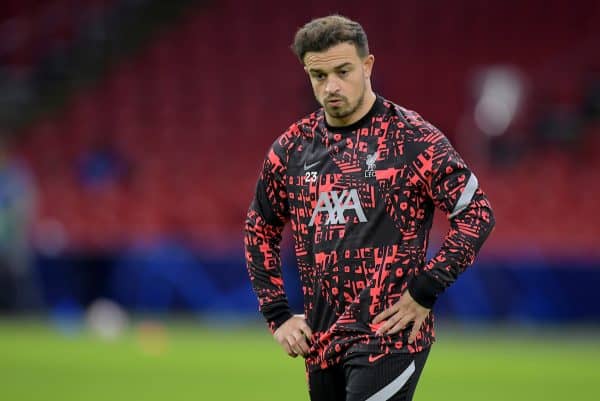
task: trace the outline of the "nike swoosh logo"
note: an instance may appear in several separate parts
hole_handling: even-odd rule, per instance
[[[320,161],[316,161],[318,162],[315,162],[311,164],[307,165],[305,161],[304,165],[304,170],[308,170],[317,165],[321,162]]]
[[[372,363],[386,355],[387,354],[379,354],[375,356],[374,357],[371,353],[368,358],[369,363]]]

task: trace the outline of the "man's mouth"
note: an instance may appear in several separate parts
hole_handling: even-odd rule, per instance
[[[334,106],[340,106],[342,104],[343,100],[339,98],[335,98],[331,99],[331,98],[326,101],[329,105]]]

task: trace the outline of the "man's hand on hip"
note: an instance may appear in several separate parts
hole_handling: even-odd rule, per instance
[[[410,322],[414,322],[408,341],[409,343],[413,343],[423,323],[429,314],[431,309],[426,308],[417,303],[406,290],[402,295],[399,301],[389,308],[380,313],[374,318],[373,323],[376,324],[384,322],[377,330],[377,335],[389,335],[397,333],[406,327]]]
[[[296,357],[299,355],[306,356],[308,353],[310,348],[309,343],[312,336],[312,332],[310,328],[307,324],[304,315],[295,315],[289,319],[276,330],[273,335],[275,339],[283,348],[289,356]]]

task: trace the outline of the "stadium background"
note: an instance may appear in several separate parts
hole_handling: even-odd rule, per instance
[[[314,17],[337,12],[362,22],[376,58],[373,89],[390,99],[418,112],[445,132],[477,174],[495,209],[498,225],[474,265],[435,305],[441,322],[436,347],[416,399],[515,400],[596,399],[600,393],[599,348],[600,220],[600,3],[593,1],[443,1],[319,2],[147,0],[5,0],[0,15],[0,304],[0,384],[8,399],[160,399],[306,399],[302,361],[286,359],[263,326],[245,271],[241,229],[261,162],[269,145],[289,124],[316,107],[308,82],[289,45],[297,28]],[[301,297],[288,235],[284,266],[291,304],[301,312]],[[437,217],[429,250],[437,250],[448,224]]]

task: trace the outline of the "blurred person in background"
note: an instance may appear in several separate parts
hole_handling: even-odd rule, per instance
[[[30,312],[40,307],[40,295],[34,279],[32,253],[30,235],[35,213],[36,197],[37,192],[29,169],[24,161],[11,157],[9,143],[5,135],[0,133],[0,310],[11,312]]]
[[[591,69],[587,73],[584,80],[583,94],[583,98],[581,106],[581,114],[584,122],[587,123],[596,122],[600,117],[600,66],[596,69]]]
[[[126,158],[115,146],[113,140],[109,137],[103,136],[90,146],[80,157],[78,164],[78,174],[83,185],[89,189],[98,189],[109,188],[126,179],[130,169],[130,164]]]
[[[335,15],[312,20],[297,32],[292,47],[308,74],[316,99],[323,107],[293,124],[274,142],[266,157],[246,220],[245,241],[248,270],[260,307],[276,339],[289,356],[305,356],[311,400],[411,400],[434,338],[432,308],[437,298],[472,262],[494,225],[493,211],[475,176],[442,133],[415,112],[401,107],[373,92],[370,81],[375,58],[369,52],[366,34],[360,24],[341,16]],[[293,315],[288,304],[281,272],[280,244],[284,226],[291,221],[304,295],[304,315]],[[435,207],[444,212],[450,221],[451,227],[441,248],[430,261],[424,261]]]

